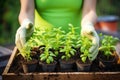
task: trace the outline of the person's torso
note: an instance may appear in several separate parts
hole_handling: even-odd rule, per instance
[[[82,0],[35,0],[35,5],[36,9],[41,17],[45,20],[47,21],[56,27],[62,27],[62,29],[65,29],[63,30],[68,31],[69,26],[68,25],[69,23],[76,27],[80,27],[81,13],[82,9],[81,11],[82,7]]]

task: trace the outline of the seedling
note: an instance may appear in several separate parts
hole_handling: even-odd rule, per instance
[[[48,64],[52,63],[53,61],[54,63],[54,57],[56,57],[56,55],[54,54],[55,53],[49,50],[53,48],[53,46],[52,48],[53,42],[54,37],[53,39],[54,35],[50,34],[52,33],[48,31],[46,32],[45,32],[40,36],[40,40],[43,44],[45,46],[45,50],[44,51],[40,56],[40,60],[43,61],[44,61]]]
[[[40,39],[39,35],[40,37],[42,33],[38,28],[35,28],[35,30],[31,37],[30,37],[24,46],[23,49],[20,50],[20,54],[22,55],[24,59],[28,60],[32,60],[30,52],[31,48],[32,47],[39,46],[43,44],[40,40]]]
[[[108,58],[114,54],[111,52],[115,51],[115,45],[119,39],[117,38],[112,37],[114,36],[104,35],[100,34],[100,37],[104,39],[101,40],[101,46],[99,47],[99,51],[102,51],[105,56],[107,56],[107,59],[110,59]]]
[[[80,56],[81,60],[85,63],[88,57],[89,60],[92,60],[90,59],[91,55],[91,52],[90,54],[89,50],[92,45],[92,41],[88,38],[84,36],[81,36],[78,41],[78,44],[80,44],[80,49],[81,55]]]
[[[75,29],[71,24],[70,27],[70,31],[65,35],[63,43],[64,43],[63,46],[63,48],[60,48],[60,52],[63,52],[64,54],[61,58],[61,59],[65,59],[66,61],[70,59],[71,57],[75,55],[76,51],[74,47],[75,47],[75,42],[76,38]]]
[[[53,44],[52,46],[55,51],[54,51],[57,57],[58,55],[60,47],[63,45],[63,40],[65,33],[62,29],[61,31],[61,27],[57,28],[54,28],[52,32],[54,36],[52,40]]]

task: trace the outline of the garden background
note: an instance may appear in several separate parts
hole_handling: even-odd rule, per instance
[[[20,26],[18,22],[18,17],[20,9],[20,0],[0,0],[0,45],[4,46],[7,45],[14,45],[15,35],[17,28]],[[97,14],[99,18],[99,16],[110,15],[115,15],[119,17],[120,17],[120,0],[97,0]],[[120,31],[120,28],[118,28],[118,31]],[[120,21],[118,26],[119,27],[120,25]]]

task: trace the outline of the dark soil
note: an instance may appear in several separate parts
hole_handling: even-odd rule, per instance
[[[106,68],[100,67],[99,64],[99,60],[97,56],[97,59],[94,60],[91,65],[90,72],[120,72],[120,64],[116,64],[110,65],[112,67]],[[12,63],[11,68],[10,66],[9,72],[14,73],[21,73],[19,72],[23,73],[22,65],[21,64],[21,60],[23,60],[23,58],[19,55],[20,56],[16,56]],[[42,55],[42,51],[43,53],[44,51],[45,46],[41,46],[39,47],[35,47],[31,49],[31,56],[34,60],[35,59],[39,61],[39,57],[41,53]],[[55,72],[65,72],[60,69],[60,65],[59,60],[61,58],[57,58],[58,60],[57,61],[57,65],[55,69]],[[35,72],[43,72],[43,70],[41,70],[41,64],[40,66],[38,62]],[[75,72],[79,72],[77,71],[77,67],[75,64],[73,69],[72,67],[72,70],[66,72],[72,72],[70,71]],[[80,53],[78,52],[79,53],[75,55],[74,60],[77,60],[79,56],[78,54]],[[62,53],[59,55],[58,56],[60,57]],[[54,51],[52,48],[51,51]]]
[[[90,69],[90,72],[106,72],[104,71],[111,72],[119,72],[120,70],[120,64],[111,65],[113,66],[109,69],[100,68],[99,65],[99,61],[97,59],[93,61]],[[9,72],[14,73],[21,73],[19,72],[23,73],[22,65],[21,64],[20,60],[20,56],[17,56],[13,61],[12,66],[10,68]],[[36,69],[35,72],[44,72],[41,70],[41,66],[38,64]],[[60,70],[60,66],[58,62],[57,64],[57,68],[56,66],[55,72],[63,72]],[[77,69],[75,64],[75,68],[74,66],[73,70],[67,71],[69,72],[73,71],[71,72],[77,72]]]

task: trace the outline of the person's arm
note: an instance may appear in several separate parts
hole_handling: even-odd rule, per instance
[[[84,36],[85,36],[92,40],[92,45],[90,49],[89,50],[90,54],[91,53],[90,57],[89,57],[92,62],[96,57],[98,53],[99,43],[99,38],[96,31],[95,30],[94,25],[97,19],[96,10],[96,0],[84,0],[83,9],[82,17],[81,24],[81,35]]]
[[[34,26],[33,28],[34,22],[34,14],[35,10],[34,5],[34,0],[20,0],[21,4],[21,8],[19,16],[19,20],[20,26],[17,30],[15,39],[15,43],[17,47],[19,50],[20,52],[21,50],[24,46],[26,42],[26,38],[27,40],[32,34],[34,30]]]
[[[90,23],[95,24],[96,20],[97,20],[96,9],[96,0],[84,0],[83,9],[82,14],[82,18],[81,25],[87,24],[85,23],[87,22],[92,22]]]
[[[22,24],[22,22],[26,19],[28,19],[34,23],[34,10],[35,12],[34,0],[20,0],[21,6],[21,8],[19,16],[19,23]]]

